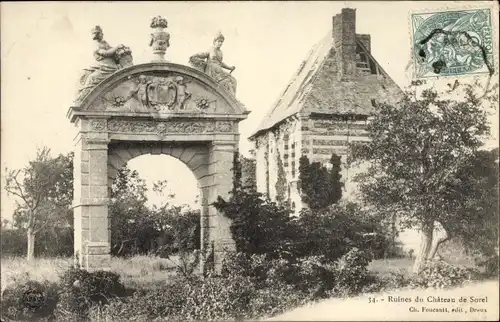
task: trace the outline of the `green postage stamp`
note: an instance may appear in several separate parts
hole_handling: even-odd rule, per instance
[[[413,50],[413,56],[416,78],[424,78],[440,76],[456,76],[470,74],[494,74],[493,57],[493,41],[491,17],[490,9],[474,9],[472,10],[450,11],[430,13],[419,13],[411,15]]]

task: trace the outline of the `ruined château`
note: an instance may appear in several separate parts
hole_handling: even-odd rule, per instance
[[[356,34],[356,10],[346,8],[333,17],[332,30],[314,46],[291,80],[250,138],[255,143],[256,172],[257,190],[275,201],[278,193],[285,194],[292,207],[299,211],[303,206],[300,196],[299,171],[299,158],[304,155],[311,161],[328,162],[334,152],[341,157],[343,163],[346,159],[348,142],[358,140],[367,140],[365,127],[377,101],[391,101],[402,91],[380,66],[371,54],[371,38],[369,34]],[[354,170],[343,167],[343,176],[346,190],[343,195],[349,198],[353,191],[352,176]]]

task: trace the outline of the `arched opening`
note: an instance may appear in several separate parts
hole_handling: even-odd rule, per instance
[[[145,154],[132,159],[127,163],[127,167],[132,170],[136,170],[139,174],[141,178],[145,180],[149,190],[152,191],[154,182],[163,181],[167,182],[167,189],[175,195],[172,199],[173,204],[178,205],[188,205],[195,209],[200,209],[200,187],[198,182],[192,171],[181,161],[169,155],[157,155]],[[148,196],[148,204],[151,206],[155,205],[159,206],[162,201],[161,196],[150,193]]]
[[[137,256],[146,255],[167,258],[174,265],[180,258],[188,260],[194,251],[201,249],[201,212],[200,197],[201,193],[198,181],[191,170],[181,161],[169,155],[159,155],[143,154],[128,161],[125,166],[118,170],[111,186],[109,210],[111,241],[111,254],[115,256]]]
[[[179,160],[189,168],[199,184],[199,204],[201,215],[201,252],[203,257],[201,268],[220,269],[223,253],[236,250],[230,231],[230,221],[212,205],[219,196],[227,197],[232,187],[234,153],[238,148],[239,136],[238,123],[247,117],[248,111],[234,96],[220,88],[216,82],[204,73],[189,67],[168,63],[145,63],[117,71],[91,90],[84,98],[69,109],[68,117],[80,130],[75,138],[74,174],[74,200],[73,205],[75,228],[75,258],[81,266],[87,269],[102,269],[110,266],[111,242],[109,209],[112,184],[119,170],[131,160],[144,154],[169,155]],[[180,77],[185,80],[190,102],[183,108],[172,106],[170,98],[180,90],[161,85],[151,89],[159,100],[154,108],[135,96],[144,77],[160,84],[168,84]],[[117,96],[128,99],[116,101]],[[199,102],[210,102],[208,107]]]
[[[108,190],[111,197],[123,189],[125,196],[124,205],[117,204],[115,199],[111,198],[110,206],[115,208],[110,209],[111,253],[117,254],[118,250],[123,247],[118,240],[140,242],[136,252],[152,252],[156,255],[169,257],[175,252],[193,251],[197,249],[203,250],[204,243],[202,239],[208,234],[206,221],[208,214],[207,200],[210,188],[207,178],[212,178],[209,174],[209,142],[159,142],[155,143],[139,142],[113,142],[108,145]],[[144,181],[141,187],[142,196],[138,195],[138,190],[131,186],[127,186],[125,175],[119,171],[129,164],[129,175],[133,174],[133,165],[139,166],[148,178],[155,180],[149,190],[154,194],[148,194],[148,188]],[[129,226],[117,212],[122,212],[129,215],[131,220],[135,220],[143,226],[136,226],[144,229],[141,235],[131,238],[125,238],[116,234],[120,228]],[[160,173],[169,174],[175,184],[175,188],[155,179]],[[130,212],[130,207],[139,207],[148,217],[142,217]],[[177,225],[183,225],[185,230],[191,230],[191,237],[179,243],[179,239],[189,233],[178,229]],[[185,201],[176,200],[169,189],[175,189]],[[157,199],[158,205],[145,203],[150,195]],[[194,207],[197,198],[199,211],[193,207],[182,206],[182,204],[190,204]],[[197,227],[192,227],[194,215],[199,219]],[[113,229],[113,218],[115,224],[121,227]],[[112,230],[115,230],[115,238],[113,238]],[[156,164],[151,160],[156,158]],[[115,209],[121,206],[125,209]],[[190,197],[187,191],[192,192]],[[131,177],[129,181],[135,180]],[[131,206],[126,205],[132,202]]]

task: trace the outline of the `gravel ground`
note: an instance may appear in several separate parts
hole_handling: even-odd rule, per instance
[[[371,321],[403,321],[428,320],[465,321],[499,321],[499,280],[485,281],[458,288],[443,290],[410,290],[386,293],[370,294],[354,298],[338,299],[338,298],[326,300],[295,309],[279,316],[267,320],[270,321]],[[415,302],[417,296],[424,301]],[[452,299],[456,302],[442,302]],[[461,297],[468,301],[460,302]]]

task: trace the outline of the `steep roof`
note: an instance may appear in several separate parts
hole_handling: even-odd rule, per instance
[[[368,115],[373,111],[373,99],[379,100],[390,99],[401,93],[400,89],[375,60],[364,45],[361,39],[356,39],[356,74],[347,80],[340,80],[338,76],[338,56],[334,48],[334,40],[330,32],[314,46],[280,96],[278,100],[264,117],[257,129],[250,138],[254,137],[274,127],[289,117],[299,113],[347,114]]]

